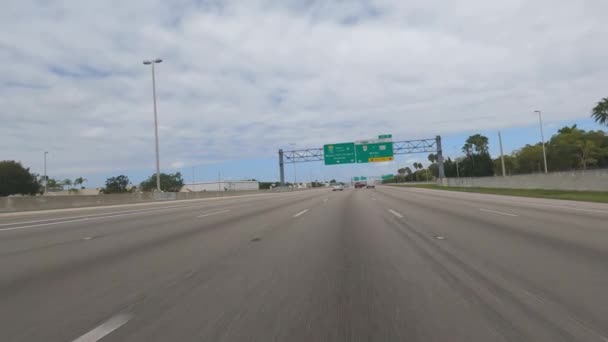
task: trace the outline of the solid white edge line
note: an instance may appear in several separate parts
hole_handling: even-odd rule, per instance
[[[228,212],[230,212],[230,210],[226,210],[222,211],[216,212],[205,214],[203,214],[196,217],[200,218],[205,217],[213,215],[220,214]]]
[[[87,333],[72,341],[74,342],[96,342],[125,324],[134,317],[133,315],[124,313],[114,316]]]
[[[306,210],[303,210],[294,215],[293,218],[296,218],[306,213],[306,211],[307,213],[309,209],[304,209]]]
[[[479,210],[481,211],[493,213],[498,214],[504,215],[506,216],[517,217],[520,215],[508,213],[497,211],[486,209],[480,208]]]
[[[398,218],[403,218],[403,215],[396,211],[392,209],[388,209],[388,211]]]

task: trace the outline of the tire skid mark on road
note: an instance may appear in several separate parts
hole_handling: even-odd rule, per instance
[[[54,266],[49,270],[40,272],[33,275],[26,275],[18,277],[6,283],[0,282],[0,291],[4,291],[8,292],[12,291],[23,290],[29,286],[37,286],[42,283],[39,279],[44,279],[58,273],[69,272],[70,274],[78,272],[85,268],[99,267],[101,263],[108,264],[121,261],[139,252],[152,249],[171,244],[184,239],[189,239],[199,234],[204,234],[209,230],[218,229],[214,226],[210,226],[207,230],[196,227],[185,229],[168,236],[156,238],[142,242],[136,249],[129,247],[125,247],[110,253],[105,253],[101,256],[89,257],[84,257],[69,264]],[[270,212],[279,210],[309,201],[314,201],[319,195],[297,199],[291,202],[281,202],[277,205],[263,207],[259,210],[239,215],[233,215],[226,218],[222,224],[231,224],[244,218],[242,217],[260,217]],[[79,238],[68,243],[78,242],[82,244],[82,240]],[[22,250],[12,254],[22,253]],[[46,246],[40,249],[51,248]],[[96,239],[89,242],[93,243]]]
[[[397,225],[397,232],[413,243],[416,249],[431,262],[440,271],[439,275],[451,285],[469,298],[473,298],[476,305],[482,304],[484,309],[490,309],[494,316],[503,322],[501,332],[505,338],[516,340],[526,340],[525,333],[511,324],[505,314],[498,311],[495,307],[503,308],[505,311],[505,304],[512,306],[511,310],[520,311],[532,319],[548,327],[544,330],[550,334],[558,332],[560,336],[567,336],[567,340],[593,340],[608,341],[602,333],[592,328],[581,319],[570,314],[560,306],[538,295],[517,286],[512,282],[497,274],[493,274],[493,279],[483,273],[440,245],[437,241],[414,228],[411,224],[401,221],[390,220],[390,224]],[[478,284],[478,289],[491,296],[486,299],[478,294],[474,287]],[[462,271],[467,277],[458,276],[457,271],[449,269],[454,268]],[[540,312],[543,308],[552,315],[547,315]],[[514,332],[521,336],[510,336]],[[495,302],[493,307],[489,301]]]
[[[445,281],[448,286],[461,294],[466,301],[473,307],[479,309],[487,319],[488,325],[492,328],[504,339],[508,341],[522,341],[527,340],[526,333],[517,327],[501,312],[496,309],[501,302],[495,298],[491,301],[483,297],[475,287],[468,285],[466,281],[460,277],[434,254],[432,248],[418,238],[414,237],[410,232],[411,228],[402,229],[403,226],[410,227],[410,224],[402,221],[387,220],[388,224],[392,225],[396,232],[412,245],[423,259],[428,260],[438,276]]]
[[[494,228],[502,234],[508,234],[520,238],[524,238],[544,246],[551,248],[555,248],[555,246],[564,247],[567,252],[574,256],[581,256],[580,252],[573,248],[572,242],[535,230],[530,229],[524,230],[512,225],[508,222],[501,220],[490,220],[488,215],[479,215],[475,217],[471,216],[470,212],[462,210],[459,211],[451,210],[440,204],[430,208],[429,203],[419,202],[411,198],[404,198],[399,196],[394,192],[380,192],[381,196],[389,200],[391,206],[395,203],[406,205],[410,207],[416,208],[416,210],[428,210],[464,220],[470,220],[474,218],[491,225],[487,228]],[[588,262],[601,263],[605,258],[605,251],[594,248],[586,248],[585,251],[589,256]],[[577,249],[580,246],[578,242],[574,245]],[[539,222],[535,219],[530,219],[534,222]]]
[[[217,267],[216,262],[208,262],[188,271],[168,282],[146,293],[146,295],[131,303],[129,307],[131,311],[139,311],[138,308],[142,309],[137,318],[141,321],[156,322],[162,315],[166,314],[166,308],[173,306],[175,302],[182,300],[187,296],[190,295],[195,288],[205,287],[215,279],[234,270],[229,267]],[[267,226],[263,231],[256,233],[258,235],[247,242],[251,247],[251,242],[258,242],[276,235],[284,234],[284,227],[292,222],[291,217],[284,217]],[[225,251],[221,256],[214,257],[214,260],[237,260],[245,256],[253,247],[239,248],[235,247]],[[255,288],[251,288],[251,295],[254,295]],[[294,205],[294,203],[289,204],[283,204],[282,206]]]

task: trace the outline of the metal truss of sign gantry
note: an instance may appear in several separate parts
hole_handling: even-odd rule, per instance
[[[436,153],[439,172],[439,178],[445,178],[441,142],[441,137],[437,136],[436,138],[432,139],[405,140],[403,141],[393,141],[393,154],[396,155],[422,153]],[[323,148],[311,148],[309,149],[302,149],[285,151],[280,148],[279,153],[280,179],[283,186],[284,184],[284,163],[296,163],[307,162],[324,161]]]

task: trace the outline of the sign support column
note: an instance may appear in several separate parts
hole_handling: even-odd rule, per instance
[[[440,179],[441,179],[445,178],[444,163],[442,152],[441,137],[440,135],[436,136],[437,159],[438,167],[438,175]]]
[[[279,157],[280,175],[280,183],[282,187],[285,186],[284,166],[284,159],[283,150],[281,149],[279,149]]]

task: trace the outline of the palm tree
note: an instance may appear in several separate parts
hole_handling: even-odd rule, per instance
[[[73,185],[77,187],[82,185],[83,183],[87,182],[87,179],[82,177],[80,177],[76,178],[73,182]]]
[[[62,186],[67,186],[69,191],[70,187],[71,185],[72,187],[72,181],[69,179],[64,179],[62,182]]]
[[[47,186],[49,190],[57,190],[58,186],[60,185],[58,181],[52,178],[49,178],[47,182]]]
[[[594,118],[597,123],[601,124],[608,125],[608,98],[603,98],[593,109],[592,117]]]

